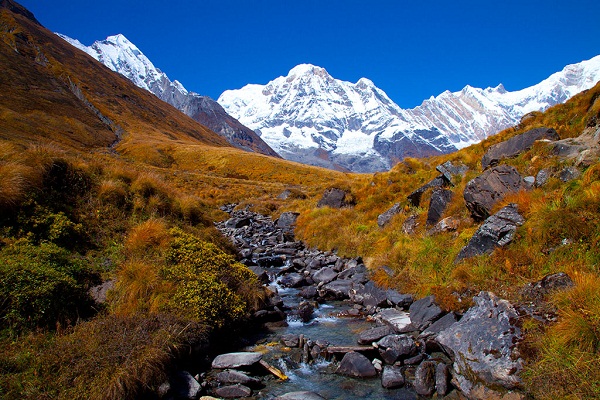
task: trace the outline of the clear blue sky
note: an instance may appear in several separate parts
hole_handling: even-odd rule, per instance
[[[499,0],[495,1],[431,0],[427,1],[373,0],[122,0],[19,0],[48,28],[79,40],[86,45],[118,33],[124,34],[145,53],[156,66],[189,89],[216,99],[224,90],[240,88],[248,83],[265,83],[286,73],[297,64],[310,63],[323,67],[335,78],[355,82],[361,77],[369,78],[403,108],[418,106],[423,100],[446,90],[457,91],[468,85],[486,87],[503,83],[508,90],[517,90],[534,84],[566,66],[600,54],[600,0]]]

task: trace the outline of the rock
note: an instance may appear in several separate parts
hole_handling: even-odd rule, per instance
[[[431,181],[424,185],[419,188],[407,196],[407,199],[410,205],[416,207],[420,206],[421,197],[426,190],[430,188],[436,188],[445,186],[446,182],[442,174]]]
[[[551,175],[551,171],[548,169],[541,169],[536,176],[535,182],[535,186],[538,187],[544,186],[548,181]]]
[[[306,285],[305,276],[298,273],[289,273],[284,275],[279,279],[279,282],[282,286],[287,287],[294,288]]]
[[[115,279],[110,279],[105,281],[101,284],[90,288],[89,293],[92,298],[96,303],[101,304],[105,303],[107,299],[107,295],[110,290],[114,289],[116,281]]]
[[[417,226],[419,225],[417,221],[418,217],[417,215],[410,215],[404,222],[402,226],[402,231],[406,234],[411,235],[415,233],[416,231]]]
[[[377,222],[379,227],[382,228],[389,223],[393,216],[394,216],[402,212],[402,208],[400,204],[401,203],[396,203],[389,209],[377,217]]]
[[[481,175],[469,181],[463,193],[467,208],[469,209],[473,218],[477,220],[482,220],[490,216],[491,209],[496,203],[504,198],[507,194],[518,192],[519,190],[526,189],[526,185],[521,176],[513,166],[501,165],[488,170]]]
[[[436,224],[433,228],[428,231],[428,235],[432,235],[444,232],[449,232],[457,230],[460,222],[457,218],[451,216],[443,219]]]
[[[297,219],[300,214],[296,212],[283,212],[277,220],[275,225],[279,228],[289,232],[293,231]]]
[[[415,378],[413,384],[416,393],[422,396],[431,396],[435,389],[436,379],[436,363],[432,361],[423,361],[417,368],[415,372]]]
[[[456,314],[450,312],[439,319],[424,330],[423,330],[419,336],[419,338],[426,339],[432,339],[436,337],[439,333],[447,329],[453,324],[457,322]]]
[[[277,397],[273,400],[325,400],[325,398],[316,393],[307,391],[300,391],[296,392],[293,392],[285,394]]]
[[[439,306],[435,302],[435,296],[429,296],[416,301],[409,307],[409,312],[411,323],[416,329],[421,331],[430,325],[436,320],[442,316],[443,312]]]
[[[444,363],[437,363],[435,371],[435,389],[439,397],[440,396],[444,396],[448,393],[449,367]]]
[[[306,286],[299,294],[299,296],[305,299],[314,299],[318,294],[317,288],[314,286]]]
[[[449,190],[441,188],[437,188],[432,191],[429,207],[426,224],[429,225],[433,225],[437,223],[441,218],[451,200],[453,196],[453,192]]]
[[[312,318],[313,313],[314,311],[314,307],[312,303],[306,301],[302,301],[299,305],[298,308],[297,313],[300,318],[302,322],[309,322]]]
[[[215,394],[220,397],[225,398],[237,398],[248,397],[252,395],[252,390],[246,386],[238,384],[232,385],[220,387],[215,390]]]
[[[521,226],[524,222],[524,218],[518,213],[517,204],[511,204],[504,207],[491,217],[487,218],[471,238],[466,246],[460,251],[455,260],[456,263],[465,258],[491,253],[497,247],[505,246],[511,242],[518,226]]]
[[[408,308],[414,300],[413,296],[408,294],[402,294],[392,289],[387,289],[386,294],[387,300],[390,305],[404,308]]]
[[[517,135],[503,142],[491,146],[481,160],[482,169],[487,169],[488,167],[497,165],[502,159],[515,157],[532,147],[535,141],[542,139],[559,140],[560,138],[558,134],[554,129],[545,127],[540,127],[528,131],[522,134]]]
[[[173,394],[176,398],[187,399],[196,399],[201,389],[201,385],[189,372],[185,371],[179,371],[172,375],[169,381],[170,388],[169,393]]]
[[[392,364],[400,358],[406,358],[415,355],[417,348],[415,340],[410,335],[404,335],[392,334],[385,337],[378,341],[377,343],[380,353],[386,362]],[[394,359],[389,358],[390,355],[395,355]],[[392,350],[385,355],[386,350]]]
[[[227,370],[217,374],[216,377],[217,381],[224,385],[239,384],[249,386],[255,386],[260,385],[260,380],[256,378],[250,376],[242,372],[234,370]]]
[[[523,178],[523,182],[524,180],[526,187],[527,185],[527,189],[530,189],[534,187],[535,185],[535,177],[533,176],[527,176]]]
[[[380,322],[389,326],[397,333],[403,333],[410,332],[415,330],[414,326],[411,323],[411,319],[408,313],[403,311],[392,308],[381,310],[375,317],[375,319],[380,321]]]
[[[351,206],[355,204],[349,199],[349,194],[345,191],[341,189],[337,188],[328,188],[324,193],[322,197],[319,201],[317,205],[318,208],[327,206],[333,208],[341,208]]]
[[[286,334],[282,336],[281,337],[281,341],[284,345],[288,347],[295,348],[299,346],[300,339],[298,335],[294,334]]]
[[[578,168],[574,167],[567,167],[565,168],[559,172],[559,179],[563,182],[568,182],[572,180],[574,180],[580,177],[581,176],[581,172]]]
[[[270,282],[270,279],[267,273],[262,267],[256,266],[248,266],[249,269],[256,274],[258,278],[262,283],[266,284]]]
[[[318,284],[321,283],[326,284],[332,281],[337,278],[338,274],[338,273],[333,270],[333,268],[329,267],[324,267],[315,272],[312,276],[313,281]]]
[[[387,304],[387,296],[385,291],[379,288],[375,285],[373,281],[369,281],[363,285],[361,284],[355,284],[349,293],[352,301],[358,304],[362,304],[363,306],[372,308],[379,307],[383,306]]]
[[[460,164],[456,166],[449,161],[437,166],[436,170],[441,173],[443,178],[449,183],[452,184],[453,176],[464,176],[467,171],[468,171],[468,167],[464,165]]]
[[[393,332],[392,328],[386,325],[383,326],[375,327],[362,332],[359,334],[358,343],[361,344],[370,344],[378,341],[384,337],[392,334]]]
[[[336,372],[338,374],[359,378],[369,378],[377,376],[377,371],[367,357],[357,352],[349,352],[344,355]]]
[[[541,300],[545,299],[547,295],[555,291],[565,290],[574,286],[574,282],[566,273],[562,272],[549,275],[546,276],[539,281],[527,284],[522,291],[523,296],[532,300]]]
[[[329,298],[341,300],[349,298],[349,292],[351,289],[354,282],[350,280],[337,279],[337,280],[331,282],[322,286],[319,290],[319,295],[324,298]]]
[[[225,226],[228,228],[238,229],[247,226],[251,224],[251,219],[249,218],[238,218],[232,217],[234,218],[231,218],[225,222]]]
[[[257,352],[233,352],[235,353],[230,353],[218,355],[212,362],[212,368],[217,369],[235,369],[241,367],[249,367],[254,365],[258,363],[262,358],[262,354]]]
[[[383,368],[383,362],[380,360],[376,358],[377,359],[373,359],[372,363],[374,367],[378,373],[382,373],[381,372]]]
[[[391,389],[401,387],[405,384],[405,380],[401,368],[396,366],[387,365],[383,367],[382,380],[382,385],[384,388]]]
[[[521,382],[519,375],[523,367],[523,361],[519,356],[517,346],[522,337],[520,329],[515,325],[519,317],[515,309],[508,301],[500,299],[490,292],[482,292],[474,298],[475,305],[466,312],[461,320],[437,335],[437,341],[453,360],[453,384],[469,398],[475,382],[480,382],[489,387],[503,387],[507,389],[514,389],[520,386]]]

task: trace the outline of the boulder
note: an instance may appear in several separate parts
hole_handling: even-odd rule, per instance
[[[523,362],[518,353],[517,346],[522,338],[521,332],[516,323],[519,317],[515,309],[508,301],[500,299],[491,292],[482,292],[474,298],[475,305],[466,312],[461,320],[437,335],[437,341],[453,360],[453,384],[469,398],[477,381],[488,387],[502,387],[508,389],[514,389],[519,387],[521,383],[519,375],[523,367]]]
[[[299,296],[305,299],[313,299],[317,297],[318,293],[317,288],[314,286],[308,286],[301,290],[299,294]]]
[[[438,395],[438,396],[442,397],[446,395],[448,391],[449,369],[448,365],[444,363],[439,363],[436,365],[435,376],[435,389]]]
[[[256,378],[250,376],[245,373],[239,371],[233,370],[227,370],[221,372],[216,375],[216,380],[223,385],[228,385],[239,384],[249,386],[256,386],[260,385],[260,380]]]
[[[294,288],[298,287],[303,286],[307,283],[306,282],[304,275],[297,273],[290,273],[283,275],[279,280],[279,282],[282,286],[287,287]]]
[[[401,335],[394,334],[386,336],[377,342],[377,346],[382,357],[388,364],[392,364],[399,359],[404,359],[415,355],[417,351],[417,346],[413,337],[405,334]]]
[[[415,330],[414,326],[411,323],[411,319],[408,313],[403,311],[400,311],[394,308],[388,308],[390,309],[385,309],[376,314],[375,319],[386,325],[390,326],[395,332],[399,333],[403,333],[410,332]]]
[[[497,247],[503,247],[511,242],[518,226],[524,224],[524,219],[518,212],[517,204],[511,204],[504,207],[491,217],[487,218],[471,238],[466,246],[460,251],[455,260],[455,263],[465,258],[491,253]]]
[[[464,176],[467,171],[468,171],[468,167],[462,164],[454,165],[449,161],[437,166],[436,170],[441,173],[443,178],[449,183],[452,184],[452,181],[455,176]]]
[[[382,306],[387,305],[387,296],[385,291],[379,288],[375,285],[373,281],[367,281],[364,285],[359,283],[353,285],[353,286],[349,293],[350,294],[350,298],[354,303],[361,304],[366,307],[370,307],[373,308]]]
[[[453,192],[449,190],[441,188],[437,188],[433,190],[431,195],[427,218],[426,224],[431,226],[437,223],[441,218],[451,200],[453,196]]]
[[[377,373],[376,369],[367,357],[357,352],[351,351],[353,352],[346,353],[342,359],[339,366],[336,371],[336,373],[357,378],[368,378],[375,377]]]
[[[218,355],[212,362],[212,368],[217,369],[234,369],[242,367],[249,367],[254,365],[258,363],[262,358],[262,354],[257,352],[233,352],[235,353],[230,353]]]
[[[249,269],[256,274],[258,278],[262,283],[267,284],[271,281],[266,271],[262,267],[258,266],[248,266]]]
[[[503,142],[491,146],[481,160],[482,169],[487,169],[488,167],[497,165],[502,159],[515,157],[532,147],[535,141],[542,139],[555,140],[559,140],[560,138],[558,134],[554,129],[545,127],[539,127],[528,131],[522,134],[513,137]]]
[[[574,286],[573,280],[564,272],[560,272],[546,276],[539,281],[527,284],[522,291],[523,296],[532,300],[544,300],[548,294],[557,291],[565,290]]]
[[[318,208],[326,206],[332,208],[339,208],[346,207],[354,205],[352,201],[349,198],[349,193],[341,189],[337,188],[330,188],[326,189],[322,197],[319,201],[317,205]]]
[[[436,380],[436,363],[432,361],[424,361],[416,368],[415,375],[413,385],[416,393],[422,396],[431,396],[435,390]]]
[[[387,289],[386,294],[387,300],[390,305],[393,306],[401,307],[406,309],[411,305],[414,300],[413,296],[409,294],[402,294],[392,289]]]
[[[215,390],[215,394],[220,397],[225,399],[232,398],[241,398],[248,397],[252,395],[252,390],[246,386],[238,384],[231,385],[220,387]]]
[[[443,311],[435,302],[435,296],[429,296],[416,301],[409,306],[409,312],[411,323],[417,330],[421,331],[430,325],[443,315]]]
[[[559,172],[559,179],[563,182],[568,182],[572,180],[574,180],[580,177],[581,176],[581,172],[578,168],[574,167],[570,166],[572,167],[567,167],[563,169]]]
[[[444,232],[451,232],[457,230],[460,222],[457,218],[451,216],[445,218],[441,220],[432,228],[426,233],[429,235],[433,235]]]
[[[377,217],[377,222],[379,227],[382,228],[389,223],[393,216],[394,216],[402,212],[402,208],[400,204],[401,203],[396,203],[389,209]]]
[[[501,165],[488,170],[481,175],[469,181],[463,193],[467,208],[469,209],[473,218],[477,220],[482,220],[490,216],[491,209],[497,202],[501,200],[508,194],[517,192],[526,189],[526,185],[521,176],[513,166]]]
[[[381,383],[384,388],[391,389],[401,387],[405,384],[405,380],[401,368],[396,366],[387,365],[383,367]]]
[[[453,324],[457,322],[456,314],[450,312],[439,319],[432,324],[427,328],[420,333],[419,338],[426,339],[426,340],[433,339],[441,332],[449,328]]]
[[[447,183],[442,174],[431,181],[424,185],[419,188],[407,196],[407,199],[410,205],[416,207],[420,206],[421,197],[426,190],[432,188],[444,187]]]
[[[309,322],[312,318],[314,311],[314,305],[310,302],[306,301],[302,301],[298,306],[297,314],[302,322]]]
[[[324,267],[315,272],[312,276],[313,281],[317,284],[321,283],[326,284],[336,279],[338,275],[338,273],[334,271],[334,269],[330,267]]]
[[[300,391],[296,392],[291,392],[275,398],[274,400],[325,400],[325,398],[316,393],[307,391]]]
[[[375,327],[362,332],[359,334],[358,343],[361,344],[370,344],[378,341],[384,337],[393,334],[392,328],[386,325],[383,326]]]
[[[201,385],[189,372],[185,371],[179,371],[172,375],[169,381],[170,390],[168,391],[172,394],[177,398],[184,399],[196,399],[201,389]]]
[[[298,347],[300,342],[300,338],[299,335],[293,334],[286,334],[281,337],[281,341],[285,346],[294,348]]]
[[[238,218],[234,217],[232,218],[231,218],[225,222],[225,226],[228,228],[237,229],[247,226],[251,224],[251,219],[247,217]]]
[[[354,283],[352,280],[346,280],[338,279],[322,286],[319,290],[319,296],[325,298],[329,298],[341,300],[349,298],[349,293]]]
[[[535,182],[535,186],[538,187],[544,186],[548,181],[551,175],[552,171],[548,169],[541,169],[536,176]]]
[[[296,212],[283,212],[277,220],[275,224],[277,228],[283,229],[285,231],[293,231],[297,219],[300,214]]]

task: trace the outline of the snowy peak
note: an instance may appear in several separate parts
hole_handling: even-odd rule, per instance
[[[184,86],[178,81],[172,81],[145,56],[138,47],[121,34],[110,36],[103,40],[94,42],[90,47],[86,46],[77,40],[58,34],[62,38],[74,46],[85,52],[112,70],[125,76],[137,86],[149,91],[164,101],[170,104],[210,129],[224,137],[233,145],[244,150],[253,151],[272,156],[279,157],[266,143],[251,130],[229,115],[218,103],[211,99],[186,90]]]

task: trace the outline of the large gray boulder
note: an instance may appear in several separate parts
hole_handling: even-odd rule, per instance
[[[333,268],[329,267],[324,267],[315,272],[312,276],[313,281],[318,284],[319,283],[327,284],[337,278],[338,274],[339,273],[335,272]]]
[[[245,373],[235,370],[226,370],[217,374],[216,377],[217,381],[223,385],[227,385],[240,384],[247,386],[256,386],[260,384],[260,380],[256,378],[250,376]]]
[[[353,288],[354,281],[347,279],[338,279],[333,281],[322,286],[318,291],[320,297],[341,300],[349,298],[349,291]]]
[[[183,399],[196,399],[201,389],[201,385],[189,372],[185,371],[179,371],[172,375],[169,381],[170,387],[170,393],[171,393],[178,398]]]
[[[463,193],[467,208],[469,209],[473,218],[477,220],[482,220],[490,216],[491,210],[493,206],[507,195],[522,190],[527,189],[527,185],[519,173],[513,166],[501,165],[488,170],[481,175],[469,181]]]
[[[318,208],[326,206],[332,208],[339,208],[346,207],[354,205],[353,204],[349,197],[349,193],[341,189],[337,188],[330,188],[326,189],[322,197],[319,201],[317,205]]]
[[[401,203],[396,203],[389,209],[383,213],[378,216],[377,221],[379,227],[382,228],[389,223],[393,216],[394,216],[402,212],[402,208],[400,204]]]
[[[275,398],[274,400],[325,400],[325,398],[316,393],[307,391],[300,391],[296,392],[291,392]]]
[[[500,299],[491,292],[482,292],[474,298],[475,306],[471,307],[464,315],[462,319],[444,331],[438,334],[437,341],[453,361],[453,376],[452,383],[469,398],[477,398],[476,393],[480,392],[480,384],[488,388],[503,388],[508,390],[519,388],[521,384],[519,374],[523,368],[523,361],[520,357],[516,347],[522,338],[521,331],[517,325],[518,315],[515,309],[508,301]]]
[[[285,212],[280,215],[276,222],[276,226],[279,228],[283,229],[285,231],[293,231],[297,219],[300,214],[296,212]]]
[[[389,308],[381,311],[375,315],[375,319],[379,321],[383,324],[390,326],[395,332],[399,333],[403,333],[410,332],[415,330],[414,326],[411,323],[411,318],[407,312],[398,310],[394,308]]]
[[[251,396],[252,390],[246,386],[238,384],[231,385],[220,387],[215,390],[215,394],[222,398],[242,398]]]
[[[497,247],[502,247],[510,243],[514,237],[517,227],[524,223],[524,219],[518,212],[517,204],[511,204],[504,207],[491,217],[487,218],[471,238],[466,246],[460,251],[455,260],[456,263],[463,259],[490,253]]]
[[[448,161],[438,166],[437,165],[436,170],[442,174],[442,176],[448,183],[453,184],[453,178],[456,176],[463,177],[469,168],[462,164],[453,165],[452,162]]]
[[[258,363],[262,358],[262,354],[257,352],[233,352],[235,353],[230,353],[218,355],[212,362],[212,368],[217,369],[234,369],[242,367],[249,367],[254,365]]]
[[[370,344],[376,342],[384,337],[392,334],[393,332],[392,328],[386,325],[382,326],[378,326],[364,331],[359,334],[358,343],[363,345]]]
[[[436,363],[432,361],[423,361],[417,368],[415,372],[415,376],[413,384],[416,393],[422,396],[431,396],[435,390],[436,382]]]
[[[430,226],[435,224],[440,220],[453,197],[453,192],[449,190],[441,188],[437,188],[433,190],[431,195],[428,212],[426,224]]]
[[[424,185],[420,187],[416,190],[407,196],[407,199],[410,205],[417,207],[420,206],[421,197],[428,189],[433,188],[437,188],[446,186],[448,182],[447,182],[442,174],[431,181]]]
[[[421,331],[438,319],[443,315],[443,311],[435,302],[435,296],[428,296],[412,303],[409,309],[410,319],[412,324],[417,330]]]
[[[369,378],[377,376],[377,371],[369,359],[365,356],[357,352],[351,351],[353,352],[346,353],[340,363],[339,367],[337,368],[336,373],[357,378]]]
[[[531,148],[535,141],[542,139],[555,140],[559,140],[560,138],[558,134],[554,129],[545,127],[539,127],[528,131],[522,134],[513,137],[503,142],[491,146],[483,157],[481,162],[483,169],[496,165],[503,159],[515,157],[527,150]]]
[[[401,367],[387,365],[383,367],[382,378],[381,384],[384,388],[391,389],[401,387],[405,384],[405,380],[402,371]]]
[[[412,336],[404,334],[400,335],[396,334],[386,336],[378,341],[377,344],[380,354],[385,362],[391,365],[399,359],[405,359],[415,355],[417,352],[417,346],[415,341]]]

